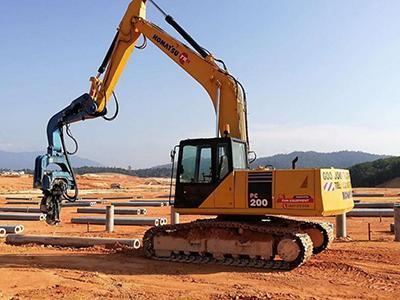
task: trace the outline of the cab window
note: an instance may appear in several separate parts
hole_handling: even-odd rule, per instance
[[[182,183],[210,183],[213,177],[212,174],[212,148],[209,146],[204,147],[202,146],[196,146],[188,145],[183,147],[182,153],[181,168],[179,176],[179,181]]]
[[[219,145],[218,148],[218,153],[217,158],[218,160],[216,165],[217,167],[217,180],[219,181],[223,179],[229,172],[229,168],[228,151],[227,147],[228,148],[226,144],[222,145]]]
[[[232,148],[233,168],[236,169],[247,169],[247,164],[248,166],[247,160],[247,156],[246,147],[244,143],[236,142],[232,142]]]
[[[191,183],[195,182],[196,166],[197,147],[188,145],[183,148],[183,151],[181,165],[181,170],[179,178],[180,182],[185,183]]]
[[[212,181],[212,161],[211,156],[212,154],[211,147],[201,147],[199,153],[199,164],[197,180],[198,183],[208,183]]]

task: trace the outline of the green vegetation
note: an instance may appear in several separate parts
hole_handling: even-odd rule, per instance
[[[154,177],[171,177],[171,168],[165,168],[167,167],[160,168],[154,167],[156,168],[138,169],[134,170],[130,170],[122,168],[112,167],[93,167],[86,166],[82,167],[74,168],[75,173],[80,175],[90,173],[111,173],[122,174],[141,177],[143,178]],[[22,169],[14,171],[23,171],[27,174],[33,174],[33,169]],[[0,169],[0,172],[12,171],[9,169]],[[176,173],[176,168],[175,171]]]
[[[135,176],[147,178],[145,177],[170,177],[171,173],[171,168],[152,168],[142,169],[130,170],[122,168],[112,167],[89,167],[85,166],[85,167],[74,168],[74,170],[77,174],[96,173],[115,173]]]
[[[400,157],[391,157],[360,152],[348,151],[344,151],[329,153],[320,153],[310,151],[306,152],[295,152],[288,154],[281,154],[268,157],[261,157],[250,166],[254,168],[260,165],[272,165],[276,168],[290,168],[292,159],[297,156],[299,157],[298,168],[306,167],[307,168],[332,167],[341,168],[350,168],[353,187],[373,187],[400,176]],[[165,177],[167,178],[171,176],[171,164],[167,164],[151,168],[139,169],[129,169],[113,167],[95,166],[80,166],[74,169],[77,174],[94,173],[116,173],[142,177]],[[5,165],[1,165],[1,152],[0,155],[0,171],[23,171],[28,174],[33,174],[33,170],[29,168],[10,168]],[[78,164],[72,163],[73,167]]]
[[[324,167],[349,168],[354,165],[366,162],[374,161],[378,159],[388,158],[389,156],[373,154],[357,151],[344,151],[325,153],[310,151],[298,151],[287,154],[279,154],[268,157],[259,157],[252,165],[252,167],[271,165],[278,169],[286,169],[291,168],[291,162],[297,155],[299,158],[297,165],[298,168],[322,168]]]
[[[358,164],[350,168],[351,179],[353,187],[373,187],[383,183],[400,176],[400,157],[390,157],[390,158],[375,160],[375,161]]]

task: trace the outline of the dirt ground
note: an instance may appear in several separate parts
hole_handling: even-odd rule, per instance
[[[145,259],[140,250],[111,249],[93,248],[79,250],[37,246],[9,246],[0,239],[0,299],[101,299],[110,298],[133,299],[346,299],[397,299],[400,292],[400,243],[393,242],[393,235],[389,231],[389,224],[393,222],[392,218],[348,218],[348,230],[350,238],[344,241],[335,241],[332,248],[314,257],[300,268],[289,272],[273,271],[268,272],[261,270],[210,265],[194,265],[182,263],[159,262]],[[99,196],[104,198],[117,195],[130,195],[147,198],[167,195],[169,190],[167,179],[146,179],[108,174],[78,177],[79,183],[83,189],[82,196]],[[132,227],[116,226],[116,232],[111,234],[104,233],[104,226],[91,226],[70,224],[71,217],[76,216],[76,208],[64,208],[62,212],[62,222],[59,226],[51,227],[42,222],[26,222],[0,221],[1,224],[24,224],[26,234],[42,234],[117,237],[141,237],[149,227]],[[6,197],[39,196],[38,191],[31,190],[32,178],[28,176],[18,178],[0,177],[0,206],[4,205]],[[399,201],[399,189],[358,189],[357,192],[386,193],[385,201]],[[169,216],[170,208],[148,208],[148,216]],[[111,183],[120,183],[123,189],[109,190]],[[372,240],[368,242],[367,223],[371,224]],[[366,198],[362,201],[382,201],[382,198]],[[181,216],[182,222],[197,218]],[[325,218],[329,221],[334,222],[334,218]]]

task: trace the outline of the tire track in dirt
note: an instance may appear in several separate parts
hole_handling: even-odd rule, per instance
[[[261,293],[261,292],[253,294],[237,292],[230,292],[232,293],[218,294],[217,294],[211,297],[211,299],[216,300],[259,300],[282,299],[290,299],[288,300],[295,299],[293,300],[300,299],[316,299],[313,297],[302,297],[298,295],[296,295],[292,293],[274,293],[270,292],[266,293]]]
[[[309,262],[307,266],[309,268],[314,272],[319,271],[330,275],[326,276],[328,281],[333,284],[347,284],[352,281],[352,285],[354,285],[359,287],[378,290],[386,291],[391,292],[398,289],[398,284],[397,280],[393,280],[385,274],[376,273],[372,273],[364,270],[363,268],[349,264],[349,263],[333,261],[322,261],[318,260]]]

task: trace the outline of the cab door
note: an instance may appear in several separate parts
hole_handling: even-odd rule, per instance
[[[193,145],[184,145],[180,150],[180,158],[178,161],[178,165],[175,198],[175,206],[178,208],[194,208],[199,207],[202,202],[210,195],[215,188],[215,175],[214,150],[212,144],[195,144]]]

